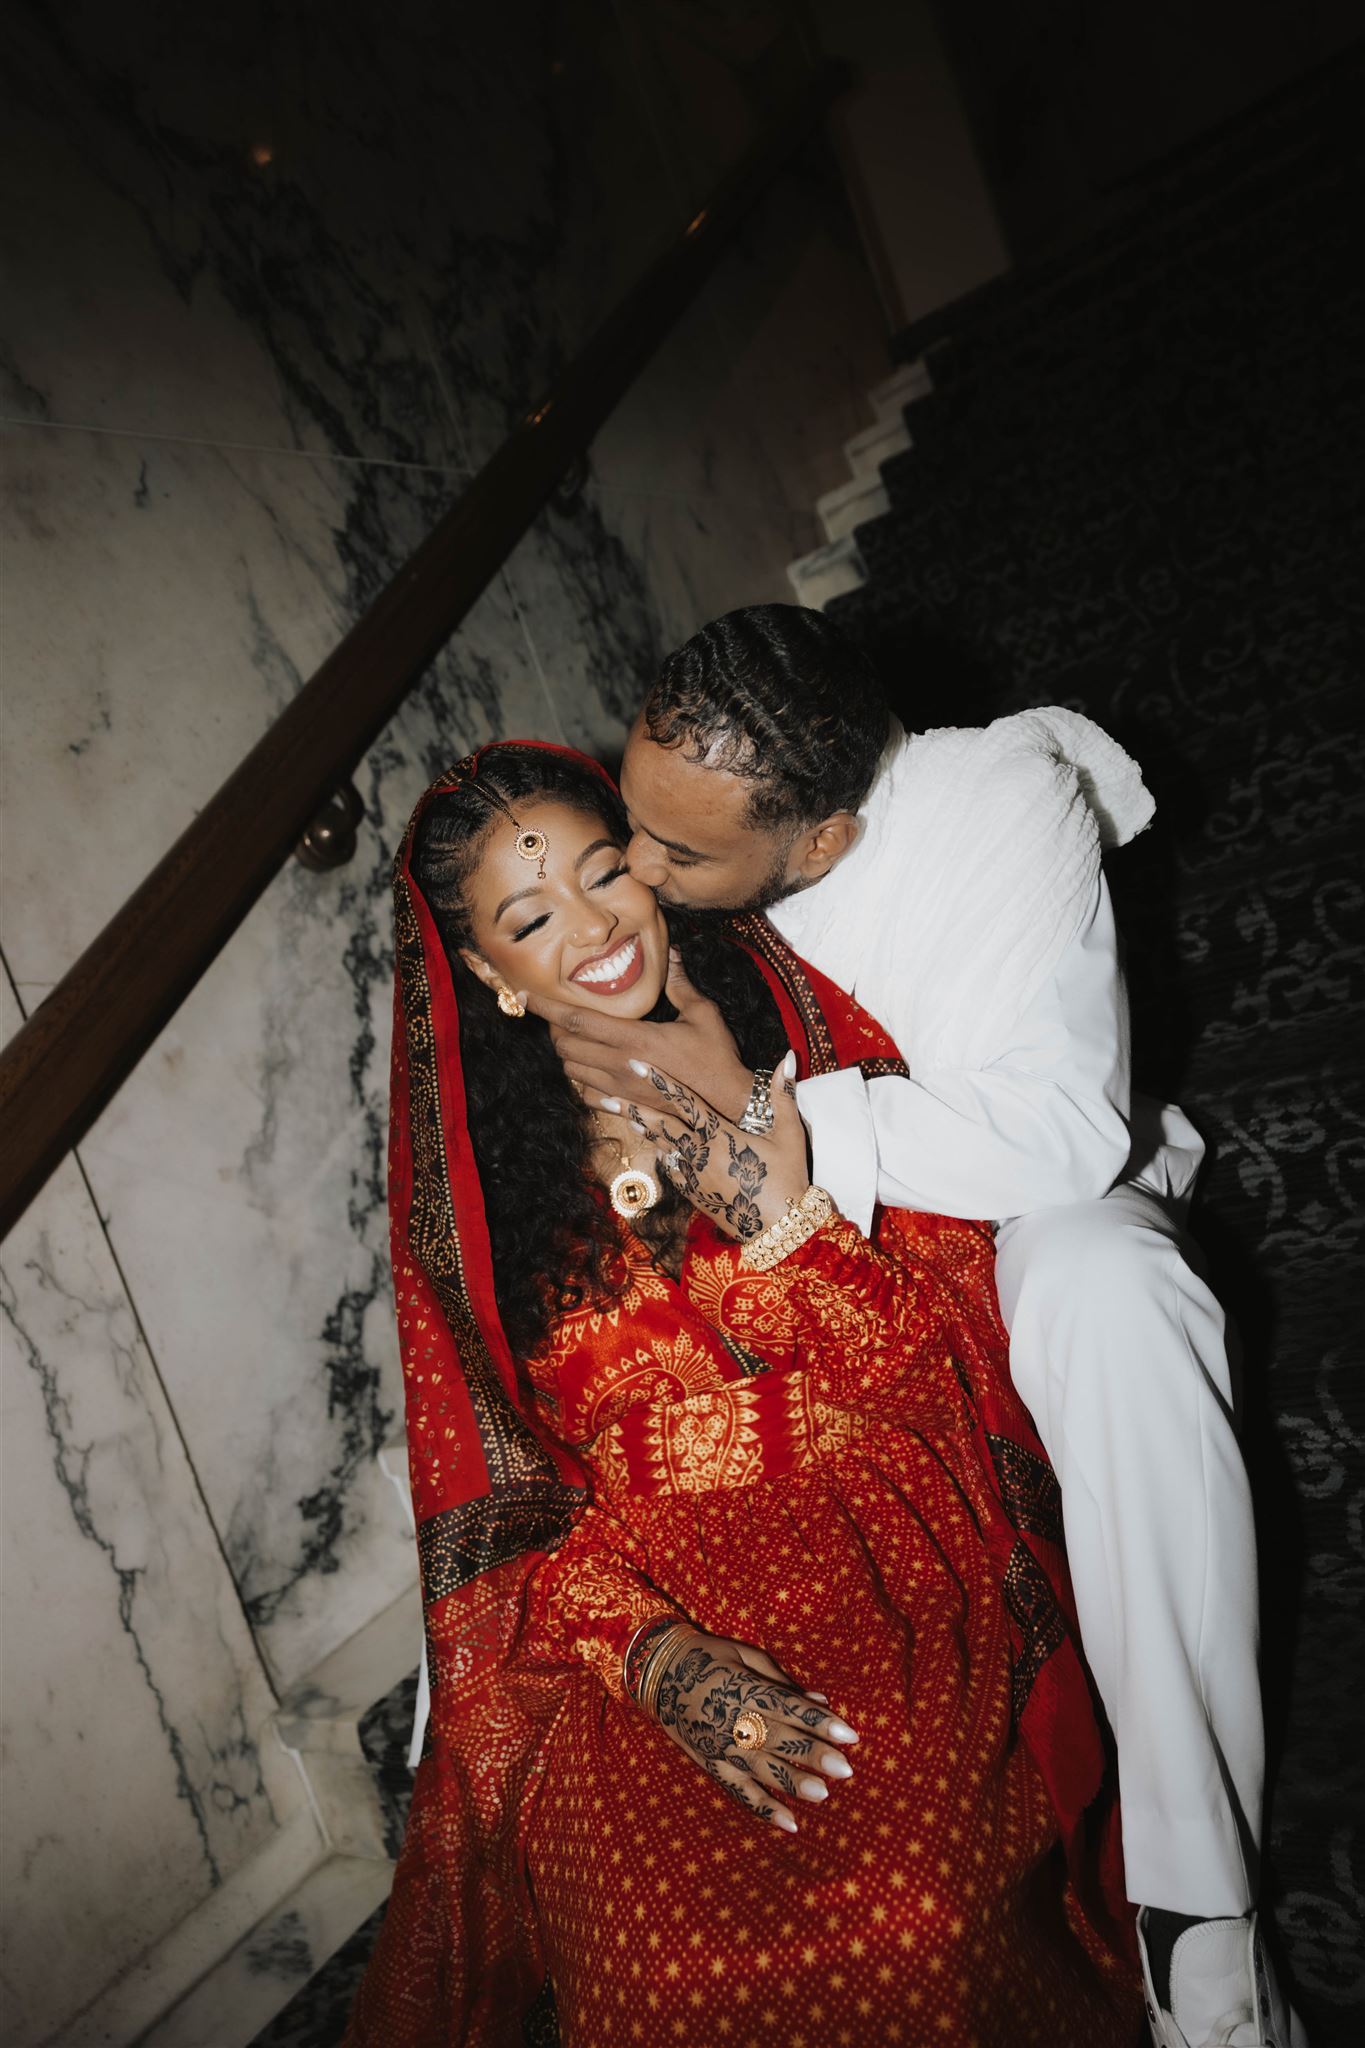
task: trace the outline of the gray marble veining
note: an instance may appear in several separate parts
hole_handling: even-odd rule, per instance
[[[212,1891],[303,1804],[303,1788],[257,1742],[273,1701],[178,1429],[87,1188],[75,1164],[65,1164],[0,1250],[0,1443],[3,1449],[5,1827],[0,1833],[9,1956],[4,1980],[7,2038],[42,2039],[196,1900]],[[18,1021],[7,983],[3,991],[6,1032]]]

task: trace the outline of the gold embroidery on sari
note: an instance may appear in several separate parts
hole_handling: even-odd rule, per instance
[[[732,927],[737,938],[767,963],[783,984],[796,1010],[807,1038],[810,1072],[815,1075],[831,1072],[839,1065],[834,1039],[808,979],[801,970],[795,954],[764,916],[750,913],[736,917]]]
[[[807,1372],[790,1372],[735,1383],[674,1402],[632,1409],[597,1438],[589,1452],[596,1490],[602,1499],[623,1493],[654,1495],[710,1492],[743,1486],[805,1468],[840,1450],[878,1423],[876,1419],[825,1397]]]

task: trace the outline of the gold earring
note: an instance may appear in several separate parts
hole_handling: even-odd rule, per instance
[[[518,998],[514,991],[505,984],[500,984],[497,994],[497,1000],[500,1011],[509,1018],[522,1018],[526,1012],[526,1007]]]

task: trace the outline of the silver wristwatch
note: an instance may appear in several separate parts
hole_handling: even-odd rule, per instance
[[[773,1069],[756,1068],[748,1101],[738,1123],[739,1128],[751,1134],[766,1135],[773,1129],[774,1113],[771,1091]]]

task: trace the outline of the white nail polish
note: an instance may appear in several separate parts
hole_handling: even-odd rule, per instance
[[[832,1739],[840,1742],[849,1743],[855,1742],[859,1739],[856,1733],[848,1724],[838,1719],[831,1719],[828,1731]]]
[[[782,1077],[786,1080],[791,1080],[795,1077],[797,1064],[796,1055],[794,1049],[789,1049],[782,1062],[781,1069]]]
[[[628,1061],[629,1068],[638,1076],[644,1078],[648,1077],[650,1070],[646,1064],[633,1058]]]
[[[821,1767],[829,1777],[839,1780],[849,1779],[852,1775],[852,1768],[846,1759],[834,1752],[826,1752],[821,1758]]]
[[[822,1693],[813,1691],[807,1691],[806,1697],[821,1704],[828,1705],[828,1697]]]
[[[795,1819],[785,1808],[775,1808],[773,1816],[774,1824],[786,1831],[794,1834],[798,1831]]]
[[[825,1800],[828,1796],[828,1787],[817,1779],[805,1779],[801,1784],[799,1789],[802,1797],[811,1802],[817,1802]]]
[[[620,1113],[622,1104],[618,1098],[605,1096],[599,1099],[601,1107],[611,1113]]]

